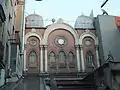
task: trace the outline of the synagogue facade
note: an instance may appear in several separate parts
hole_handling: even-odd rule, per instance
[[[46,26],[44,26],[44,21],[42,17],[42,16],[35,14],[31,14],[26,17],[25,28],[25,36],[24,41],[25,45],[24,58],[24,71],[28,72],[29,73],[61,73],[80,72],[92,72],[92,71],[100,66],[98,49],[98,39],[96,35],[96,30],[93,23],[94,18],[92,14],[89,16],[82,15],[78,16],[76,20],[75,21],[74,27],[73,27],[66,23],[65,24],[63,19],[61,19],[61,18],[56,21],[52,20],[55,21],[51,24]]]

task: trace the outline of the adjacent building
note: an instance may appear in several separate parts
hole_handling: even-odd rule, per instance
[[[95,19],[96,35],[98,36],[99,48],[99,52],[101,64],[100,68],[96,69],[91,75],[93,76],[88,78],[92,78],[94,77],[96,88],[95,90],[119,90],[120,88],[120,59],[119,61],[120,57],[119,55],[120,43],[119,41],[120,37],[120,17],[116,16],[108,15],[98,15]]]
[[[24,0],[0,0],[0,11],[1,9],[0,16],[0,26],[1,24],[0,29],[0,86],[3,85],[8,82],[16,81],[14,77],[12,77],[16,75],[16,78],[18,75],[18,77],[22,75],[22,57],[23,59],[22,54],[23,56],[22,51],[22,39],[23,33],[22,35],[23,31],[22,33],[23,19],[22,21],[23,16],[24,4]],[[23,9],[20,9],[21,8]]]
[[[4,0],[0,0],[0,78],[1,76],[0,82],[0,86],[4,84],[4,79],[5,69],[4,71],[5,66],[3,61],[4,55],[4,50],[3,37],[3,33],[5,29],[4,29],[6,17],[5,6],[5,1]]]

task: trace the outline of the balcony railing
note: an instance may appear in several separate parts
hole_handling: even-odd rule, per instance
[[[7,39],[11,42],[9,43],[12,43],[20,44],[20,38],[19,31],[15,31],[15,32],[16,33],[11,35],[10,39]]]

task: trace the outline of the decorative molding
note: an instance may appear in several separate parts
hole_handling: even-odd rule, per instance
[[[32,33],[36,32],[36,31],[33,27],[31,31]]]
[[[49,47],[47,46],[49,45],[44,45],[45,48]]]
[[[90,33],[90,30],[88,29],[85,30],[86,33]]]
[[[40,45],[40,48],[43,48],[43,45]]]
[[[66,30],[67,31],[68,31],[74,36],[75,40],[75,45],[78,45],[79,41],[77,33],[72,27],[68,25],[63,23],[64,24],[59,24],[55,23],[55,24],[50,25],[46,30],[44,34],[43,41],[44,44],[46,45],[48,43],[47,39],[48,41],[48,37],[50,33],[57,29],[62,28]]]
[[[79,48],[79,45],[75,45],[76,48]]]
[[[82,33],[82,34],[79,39],[79,44],[82,45],[83,45],[82,40],[86,37],[90,37],[95,41],[95,45],[98,45],[98,39],[93,33],[88,30],[85,31],[87,32]]]
[[[39,40],[40,42],[40,46],[42,43],[42,39],[41,35],[37,34],[39,33],[33,32],[28,32],[25,36],[24,41],[25,45],[27,43],[27,39],[32,36],[36,36]]]
[[[83,45],[80,45],[80,48],[83,49]]]

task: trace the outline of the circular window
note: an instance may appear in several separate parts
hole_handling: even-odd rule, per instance
[[[91,41],[90,40],[86,40],[85,43],[86,46],[90,46],[91,45]]]
[[[58,37],[55,39],[55,43],[60,46],[63,46],[67,44],[66,39],[63,37]]]
[[[31,47],[32,46],[35,46],[37,44],[36,40],[32,39],[30,42]]]
[[[60,45],[64,45],[65,44],[65,40],[61,38],[59,40],[58,38],[58,42]]]

